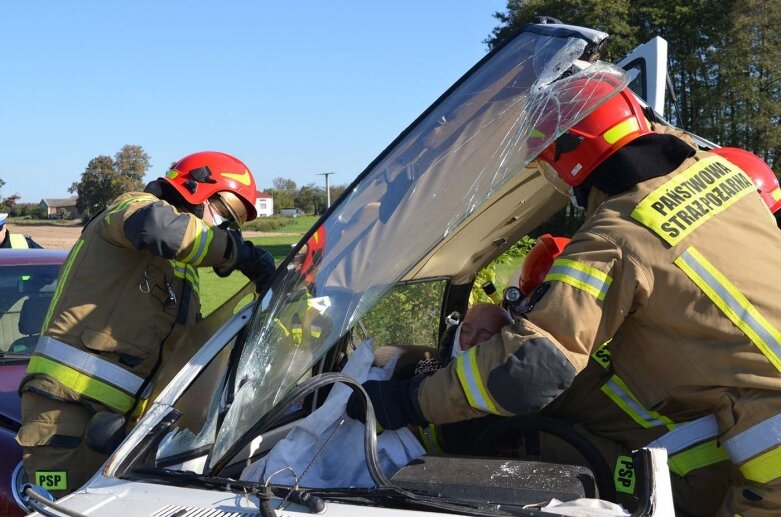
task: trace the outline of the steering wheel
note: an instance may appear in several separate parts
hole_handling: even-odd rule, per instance
[[[240,451],[255,437],[269,430],[276,421],[287,412],[289,408],[306,396],[330,384],[343,383],[362,396],[366,406],[366,418],[364,438],[364,448],[367,465],[372,480],[378,488],[389,488],[393,487],[380,466],[377,450],[377,436],[376,421],[372,404],[369,397],[359,382],[346,375],[339,373],[323,373],[311,378],[294,388],[265,415],[254,424],[237,442],[232,445],[222,458],[211,470],[212,475],[218,472]]]
[[[598,448],[588,439],[579,433],[569,424],[561,420],[535,415],[525,415],[512,417],[486,418],[487,422],[483,429],[472,443],[470,454],[485,456],[495,455],[495,445],[503,440],[510,439],[516,439],[525,432],[534,431],[547,433],[563,440],[574,448],[583,456],[594,475],[600,498],[616,502],[617,496],[611,470],[606,460]]]

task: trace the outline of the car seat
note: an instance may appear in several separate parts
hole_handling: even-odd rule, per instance
[[[12,343],[9,352],[14,353],[31,353],[37,342],[40,334],[43,321],[51,301],[51,296],[35,296],[27,299],[22,306],[18,326],[20,332],[23,336]]]

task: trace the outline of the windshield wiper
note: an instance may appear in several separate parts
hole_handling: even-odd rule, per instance
[[[518,506],[487,502],[483,503],[468,501],[432,494],[425,494],[413,493],[408,490],[394,487],[383,487],[381,488],[359,489],[354,488],[334,489],[303,489],[299,491],[330,501],[335,502],[372,504],[389,503],[399,508],[446,512],[457,514],[475,516],[517,515],[524,516],[538,515],[539,514]]]
[[[276,512],[270,504],[271,499],[275,497],[269,488],[255,483],[238,480],[202,475],[187,471],[158,468],[139,468],[122,477],[142,481],[149,481],[176,486],[203,487],[211,488],[244,494],[255,495],[258,499],[260,516],[265,517],[276,517]]]

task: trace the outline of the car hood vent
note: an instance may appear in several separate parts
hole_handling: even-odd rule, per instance
[[[194,507],[190,507],[178,505],[167,505],[152,514],[152,517],[241,517],[258,516],[257,510],[248,509],[245,511],[226,511],[217,509],[213,509]]]

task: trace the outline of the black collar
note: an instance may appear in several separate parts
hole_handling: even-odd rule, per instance
[[[678,137],[667,134],[650,133],[642,136],[629,143],[600,164],[584,183],[574,189],[577,200],[581,206],[585,206],[592,186],[611,196],[625,192],[643,181],[669,174],[695,153],[695,149]]]

